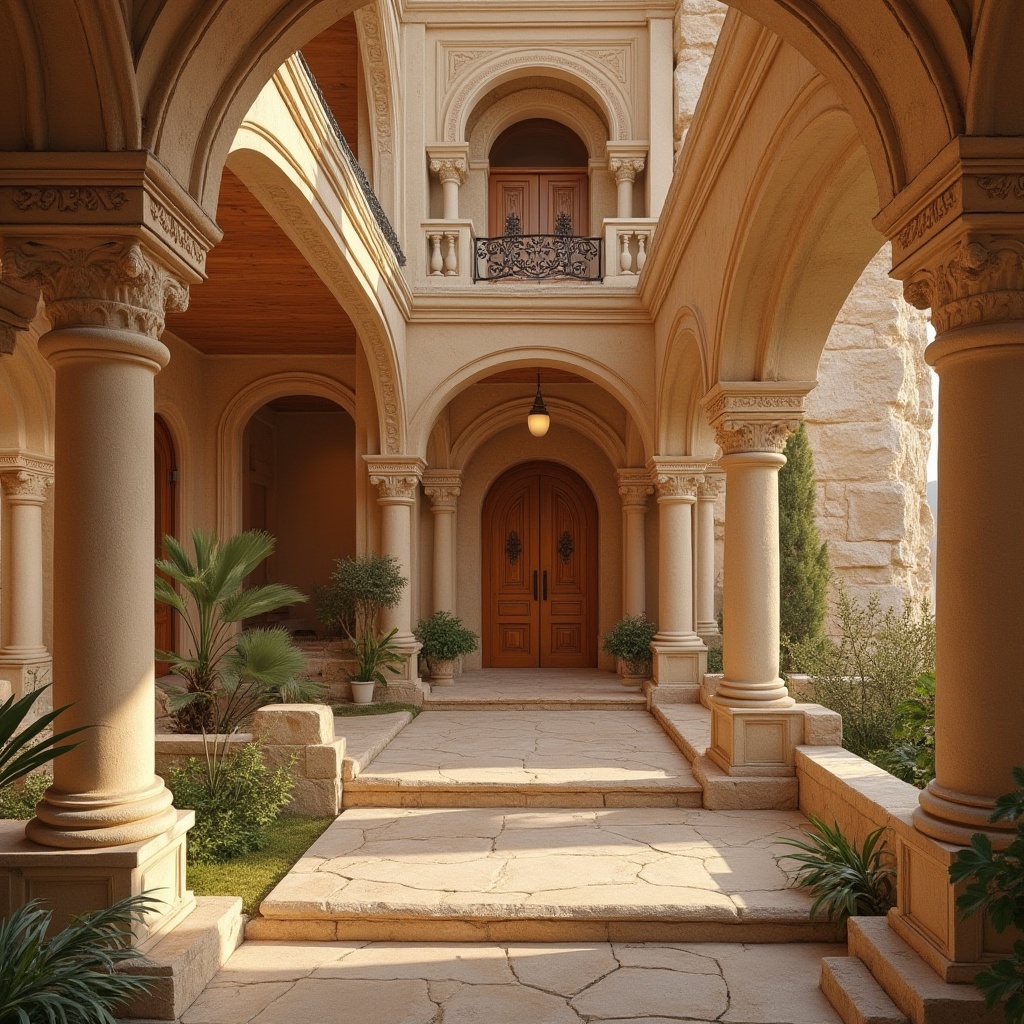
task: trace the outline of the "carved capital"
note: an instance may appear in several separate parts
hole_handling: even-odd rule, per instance
[[[781,454],[790,435],[799,429],[800,419],[747,422],[727,419],[717,424],[714,429],[716,442],[721,448],[724,455],[746,452],[772,452]]]
[[[645,162],[643,158],[636,157],[630,158],[614,157],[609,160],[609,170],[616,183],[628,182],[633,183],[638,175],[644,170]]]
[[[364,456],[368,469],[370,482],[378,490],[378,500],[379,504],[400,503],[410,504],[414,502],[424,469],[424,463],[420,458],[398,457]]]
[[[698,488],[697,495],[698,499],[702,500],[713,501],[717,500],[723,490],[724,478],[722,474],[718,473],[708,473],[702,480]]]
[[[814,381],[782,381],[756,382],[719,382],[703,400],[708,421],[724,454],[744,452],[782,452],[789,435],[798,429],[804,413],[805,397],[816,385]]]
[[[57,329],[87,326],[97,326],[138,332],[157,339],[164,329],[165,311],[184,310],[188,303],[188,289],[177,277],[151,259],[140,244],[132,240],[114,239],[99,241],[83,237],[65,240],[53,239],[46,242],[20,241],[4,250],[1,270],[4,281],[16,280],[41,291],[51,323]]]
[[[431,171],[437,175],[442,184],[453,181],[460,185],[465,182],[467,174],[467,165],[465,157],[461,156],[438,158],[431,159],[429,166]]]
[[[968,235],[957,239],[952,245],[941,250],[923,267],[904,279],[904,296],[910,304],[920,309],[931,308],[932,321],[938,333],[965,326],[996,321],[1024,319],[1024,240],[1012,237]]]
[[[0,483],[6,496],[12,503],[35,504],[42,504],[46,501],[49,489],[54,481],[52,475],[20,469],[13,471],[0,473]]]
[[[639,468],[621,470],[617,472],[618,491],[624,508],[635,508],[646,509],[649,498],[654,492],[650,474],[646,469]]]
[[[648,465],[658,503],[677,501],[694,502],[707,465],[707,460],[654,456]]]
[[[454,512],[461,492],[462,474],[456,471],[428,471],[423,474],[423,485],[425,494],[430,498],[433,513]]]

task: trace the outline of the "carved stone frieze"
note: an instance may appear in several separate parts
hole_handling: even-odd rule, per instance
[[[905,224],[899,232],[896,239],[901,250],[906,250],[919,240],[933,233],[935,229],[961,210],[962,200],[961,182],[957,181],[951,184],[937,196],[931,200]]]
[[[424,492],[431,500],[432,512],[454,512],[461,492],[462,474],[457,471],[428,470],[423,475],[423,486]]]
[[[0,472],[0,484],[9,500],[15,503],[44,503],[48,495],[48,491],[53,482],[53,476],[46,473],[33,472],[26,469],[17,469],[13,471]]]
[[[55,328],[97,326],[136,331],[157,339],[163,330],[165,310],[184,310],[188,303],[188,289],[180,280],[150,258],[137,242],[114,239],[97,242],[80,236],[65,242],[55,240],[46,242],[22,241],[4,250],[1,269],[4,280],[17,280],[40,290],[47,308],[47,315]]]
[[[362,53],[364,69],[368,81],[372,107],[375,140],[379,154],[391,154],[393,147],[393,114],[388,75],[388,60],[380,18],[375,4],[370,4],[354,12],[356,22],[362,37]]]
[[[986,236],[979,238],[960,238],[926,266],[904,280],[904,296],[910,304],[920,309],[931,308],[931,320],[939,334],[954,328],[988,322],[1024,319],[1024,242],[1015,238]]]
[[[52,209],[61,212],[75,213],[81,210],[118,210],[128,202],[128,195],[124,188],[109,186],[28,186],[15,189],[13,204],[21,211],[37,210],[48,211]]]
[[[1002,200],[1011,197],[1018,200],[1024,200],[1024,174],[997,174],[977,177],[977,185],[989,198]]]

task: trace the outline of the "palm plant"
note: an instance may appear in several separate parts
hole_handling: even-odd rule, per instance
[[[263,704],[276,689],[290,700],[294,695],[286,692],[304,665],[303,658],[284,629],[256,629],[238,633],[237,623],[307,599],[296,589],[279,583],[244,588],[244,580],[274,549],[274,539],[264,531],[247,531],[222,541],[215,534],[192,530],[194,561],[171,535],[163,539],[168,558],[157,560],[156,600],[173,608],[184,623],[192,645],[189,656],[158,650],[155,657],[170,664],[172,672],[186,681],[184,689],[168,687],[170,709],[178,732],[230,732],[223,707],[218,715],[218,701],[230,708],[229,718],[236,717],[238,705],[258,696]],[[184,592],[175,591],[172,581]]]
[[[78,743],[64,744],[65,740],[88,727],[79,726],[46,737],[45,732],[68,705],[55,709],[40,716],[26,726],[24,724],[33,706],[48,687],[44,686],[17,699],[10,697],[0,707],[0,790],[11,785],[58,756],[73,749]]]
[[[7,919],[0,919],[0,1024],[116,1024],[112,1012],[130,996],[148,991],[157,978],[140,974],[115,973],[116,965],[140,955],[130,944],[132,923],[154,909],[160,901],[145,893],[121,900],[112,906],[78,917],[65,929],[47,939],[52,916],[37,900],[20,906]]]
[[[894,903],[896,874],[891,855],[884,845],[884,828],[879,828],[868,835],[859,849],[844,836],[837,823],[830,828],[818,817],[809,814],[809,820],[816,832],[805,832],[806,839],[786,838],[780,841],[802,852],[796,854],[785,854],[783,859],[791,859],[798,863],[795,886],[811,888],[817,897],[809,910],[812,918],[822,909],[830,920],[842,921],[851,916],[883,916]]]

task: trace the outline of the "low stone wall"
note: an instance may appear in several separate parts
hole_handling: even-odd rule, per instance
[[[352,699],[349,677],[355,663],[344,642],[339,640],[312,640],[308,641],[296,641],[296,645],[303,653],[306,659],[306,670],[302,678],[314,680],[325,686],[327,691],[327,699],[333,702],[346,702]]]

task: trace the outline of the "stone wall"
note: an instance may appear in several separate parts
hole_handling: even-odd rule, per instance
[[[677,155],[693,116],[728,8],[717,0],[681,0],[677,8],[674,24],[675,81],[674,98],[674,124],[675,150]]]

